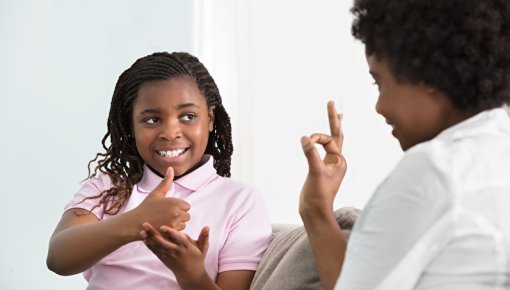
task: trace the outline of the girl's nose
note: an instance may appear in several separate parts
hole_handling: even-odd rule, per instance
[[[181,137],[182,135],[182,131],[178,122],[166,122],[162,128],[162,129],[159,134],[159,137],[166,140],[173,140]]]

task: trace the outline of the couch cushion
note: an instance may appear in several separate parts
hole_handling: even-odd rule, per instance
[[[273,238],[260,263],[253,280],[250,289],[279,290],[301,290],[322,289],[320,283],[318,275],[316,271],[313,256],[306,232],[302,225],[294,229],[277,231],[273,236]],[[342,208],[334,212],[344,235],[347,239],[360,210],[355,208]]]

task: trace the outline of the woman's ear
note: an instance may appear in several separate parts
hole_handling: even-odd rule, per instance
[[[421,82],[418,82],[418,87],[419,85],[422,89],[423,87],[424,92],[433,98],[443,97],[445,95],[438,89],[428,84],[423,81],[419,81]]]
[[[428,94],[430,96],[435,99],[444,100],[449,100],[449,98],[440,90],[434,87],[428,86],[427,85],[426,91]]]
[[[209,120],[209,132],[212,132],[214,127],[214,114],[215,106],[210,106],[208,114]]]
[[[439,91],[438,89],[432,86],[431,86],[423,81],[421,81],[417,84],[425,88],[426,92],[430,95],[436,95]]]
[[[438,91],[436,88],[429,86],[427,88],[427,92],[431,95],[436,95]]]

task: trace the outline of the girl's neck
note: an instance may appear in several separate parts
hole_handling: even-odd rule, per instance
[[[151,167],[151,166],[146,163],[147,166],[153,173],[162,178],[166,177],[160,173],[156,170]],[[175,177],[174,178],[175,180]]]
[[[196,169],[203,165],[205,163],[202,161],[198,163],[189,170],[187,171],[183,174],[178,176],[174,176],[174,180],[176,180],[192,172]],[[146,163],[147,166],[153,173],[162,178],[166,177],[165,176],[156,170]]]

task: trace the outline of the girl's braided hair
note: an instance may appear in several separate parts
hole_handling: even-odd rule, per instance
[[[219,175],[230,178],[230,168],[233,149],[230,118],[225,110],[216,83],[205,67],[196,57],[184,52],[157,52],[139,59],[129,68],[120,75],[115,87],[111,103],[107,126],[107,132],[101,141],[105,152],[97,154],[88,164],[89,174],[88,178],[94,178],[99,171],[108,175],[111,179],[113,187],[91,198],[100,198],[100,203],[96,207],[102,206],[105,213],[112,215],[117,214],[129,198],[134,185],[142,179],[144,162],[137,150],[132,130],[132,124],[133,104],[138,95],[139,89],[145,82],[189,77],[194,80],[207,102],[208,108],[214,106],[215,117],[213,129],[209,134],[208,142],[205,153],[214,156],[214,165]],[[98,162],[92,173],[91,166],[93,162]],[[109,138],[111,145],[106,145]]]

